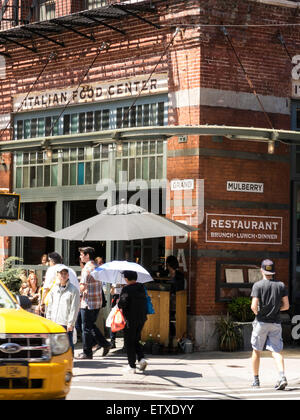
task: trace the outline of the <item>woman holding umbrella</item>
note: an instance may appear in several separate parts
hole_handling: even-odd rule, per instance
[[[123,271],[123,275],[127,285],[123,287],[118,304],[119,308],[121,308],[126,321],[126,325],[124,331],[124,342],[127,353],[128,361],[128,365],[125,369],[124,373],[136,373],[136,355],[139,363],[139,369],[143,371],[146,369],[147,363],[144,357],[143,349],[140,343],[141,338],[141,334],[144,324],[147,319],[147,304],[145,291],[144,287],[141,283],[137,283],[137,272],[133,271]]]

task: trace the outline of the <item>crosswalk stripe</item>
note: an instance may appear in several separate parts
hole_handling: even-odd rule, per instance
[[[177,395],[173,392],[163,395],[164,398],[173,399],[224,399],[228,398],[237,399],[243,398],[252,399],[259,399],[263,397],[273,397],[267,399],[300,399],[300,392],[297,388],[297,392],[296,394],[292,391],[278,391],[274,390],[273,392],[260,392],[260,390],[253,390],[252,392],[244,393],[239,393],[237,389],[236,392],[231,391],[230,393],[224,391],[223,395],[220,391],[213,391],[209,393],[206,391],[194,391],[198,394],[194,395]],[[144,392],[126,390],[117,388],[106,388],[86,386],[72,386],[71,389],[78,389],[94,391],[115,393],[133,395],[141,395],[151,397],[162,397],[162,392],[142,391]],[[283,397],[283,393],[285,393],[285,397]],[[298,395],[298,398],[295,396]]]
[[[102,388],[98,387],[82,386],[71,386],[71,389],[78,389],[94,391],[108,392],[121,394],[136,395],[149,396],[161,398],[161,394],[160,393],[150,392],[143,392],[133,391],[116,388]],[[165,398],[170,398],[172,397],[165,396]]]

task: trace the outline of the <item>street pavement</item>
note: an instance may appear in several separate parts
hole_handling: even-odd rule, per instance
[[[231,353],[219,352],[196,352],[185,354],[147,355],[148,366],[144,373],[140,372],[136,374],[123,374],[122,370],[127,364],[126,354],[120,352],[123,339],[118,339],[117,349],[111,350],[107,356],[101,357],[102,349],[95,353],[93,360],[75,360],[74,365],[72,387],[67,399],[71,400],[82,399],[111,400],[171,400],[175,401],[194,400],[204,400],[287,399],[300,399],[300,347],[286,348],[284,352],[288,385],[285,391],[275,391],[274,386],[278,378],[276,367],[270,353],[266,352],[262,353],[260,376],[261,386],[258,390],[252,389],[251,384],[253,379],[251,365],[251,352],[235,352]],[[81,352],[80,342],[75,351],[75,356]]]

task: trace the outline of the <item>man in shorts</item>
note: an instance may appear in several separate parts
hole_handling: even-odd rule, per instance
[[[279,372],[279,379],[275,386],[276,390],[284,390],[287,385],[287,381],[284,370],[284,361],[282,353],[283,346],[282,335],[282,331],[280,317],[280,311],[285,311],[289,309],[288,293],[284,283],[275,280],[273,277],[275,273],[273,261],[266,259],[261,264],[261,271],[264,278],[253,285],[251,296],[252,300],[251,308],[256,316],[253,326],[253,330],[251,340],[253,350],[252,357],[252,365],[254,376],[254,380],[253,387],[260,387],[259,377],[260,355],[265,346],[267,350],[271,351]]]

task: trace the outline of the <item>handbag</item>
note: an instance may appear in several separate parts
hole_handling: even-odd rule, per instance
[[[148,293],[146,288],[144,286],[146,296],[147,304],[147,314],[155,314],[155,311],[152,303],[151,298]]]
[[[113,316],[111,326],[111,331],[113,332],[117,332],[125,328],[126,322],[122,312],[122,310],[117,307],[117,308],[114,315]]]
[[[113,317],[115,313],[118,308],[118,307],[116,304],[111,310],[106,320],[106,327],[110,328],[112,323]]]

